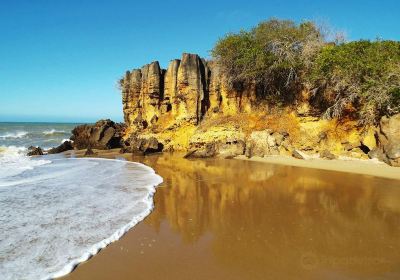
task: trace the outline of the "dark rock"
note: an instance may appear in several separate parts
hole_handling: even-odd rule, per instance
[[[145,155],[148,154],[159,152],[161,152],[163,149],[163,144],[158,141],[155,137],[151,137],[147,139],[143,139],[140,146],[140,149]]]
[[[300,159],[304,159],[304,158],[299,151],[295,150],[292,152],[292,156],[295,158]]]
[[[320,157],[325,159],[332,160],[338,158],[328,150],[324,150],[320,153]]]
[[[361,143],[359,147],[358,147],[363,153],[368,154],[370,152],[370,148],[367,146]]]
[[[84,149],[90,146],[90,147],[100,149],[109,149],[122,147],[122,141],[123,131],[126,127],[122,124],[118,124],[108,119],[106,120],[101,120],[92,125],[85,124],[75,127],[72,131],[73,136],[70,139],[74,141],[73,146],[78,149]]]
[[[145,155],[153,153],[162,152],[164,147],[164,145],[158,141],[155,137],[145,138],[140,138],[136,135],[132,135],[130,139],[129,147],[128,150],[133,153],[141,155]]]
[[[90,148],[89,146],[85,152],[84,156],[91,156],[97,154],[92,150],[91,146]]]
[[[28,149],[27,157],[28,156],[33,156],[42,155],[44,154],[42,149],[39,147],[30,146]]]
[[[73,143],[70,141],[64,141],[62,144],[57,147],[49,149],[47,152],[49,154],[54,154],[61,153],[70,150],[74,149],[73,148]]]

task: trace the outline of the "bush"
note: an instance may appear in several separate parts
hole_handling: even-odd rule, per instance
[[[301,73],[312,65],[314,57],[323,45],[323,37],[314,23],[310,22],[305,22],[297,24],[289,20],[281,20],[273,19],[261,23],[256,27],[248,31],[244,31],[234,34],[229,34],[219,40],[212,51],[212,55],[219,65],[222,72],[225,76],[230,87],[235,89],[239,89],[251,83],[255,83],[260,92],[264,97],[269,96],[279,96],[284,99],[289,98],[299,84]]]
[[[383,115],[389,115],[400,112],[400,43],[392,41],[357,41],[338,45],[328,45],[323,48],[315,60],[314,67],[307,78],[315,87],[320,96],[321,94],[327,105],[325,116],[330,117],[340,118],[352,111],[359,120],[364,124],[370,124],[376,122]]]

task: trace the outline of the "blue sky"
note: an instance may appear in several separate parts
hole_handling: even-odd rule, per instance
[[[391,0],[371,1],[367,0],[361,1],[291,1],[257,1],[253,0],[239,1],[232,0],[226,1],[147,1],[57,0],[0,0],[0,121],[71,121],[88,122],[107,117],[118,121],[122,121],[122,109],[120,95],[116,86],[116,80],[128,69],[136,68],[158,59],[164,68],[169,60],[180,57],[182,52],[197,53],[205,57],[209,57],[209,52],[216,40],[224,34],[253,26],[262,20],[275,17],[299,21],[307,19],[326,23],[335,29],[345,31],[349,40],[378,38],[400,40],[400,1]]]

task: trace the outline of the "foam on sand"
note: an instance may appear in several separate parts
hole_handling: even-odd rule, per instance
[[[5,178],[15,176],[25,171],[30,170],[37,166],[50,163],[50,160],[39,159],[35,159],[24,156],[28,150],[24,147],[10,146],[0,146],[0,187],[3,182],[2,182]]]
[[[0,178],[0,210],[0,274],[3,279],[49,279],[62,276],[72,271],[77,264],[86,260],[103,248],[120,237],[150,213],[153,207],[152,197],[156,187],[163,180],[150,168],[142,164],[118,160],[96,159],[68,159],[54,157],[49,164],[39,165],[16,175]]]

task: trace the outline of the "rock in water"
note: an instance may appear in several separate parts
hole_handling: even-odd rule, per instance
[[[100,149],[105,149],[120,148],[121,146],[122,134],[125,127],[123,124],[118,124],[108,119],[106,120],[101,120],[97,122],[93,125],[86,124],[75,127],[72,131],[73,136],[70,139],[74,141],[73,146],[78,149],[84,149],[90,146],[90,147]]]
[[[31,156],[42,155],[44,154],[42,149],[40,147],[36,147],[32,146],[28,148],[28,151],[27,156]]]
[[[64,141],[62,144],[57,147],[49,149],[47,152],[48,154],[52,154],[61,153],[65,151],[71,150],[73,149],[73,145],[72,141]]]

